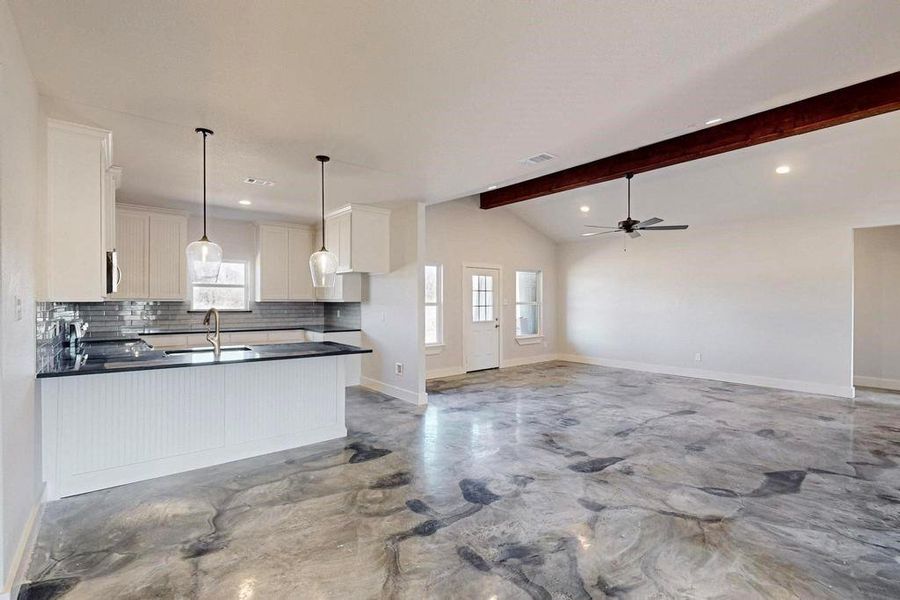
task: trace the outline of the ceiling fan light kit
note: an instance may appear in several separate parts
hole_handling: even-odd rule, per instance
[[[591,225],[585,225],[585,227],[596,229],[604,229],[608,231],[601,231],[582,233],[582,237],[587,237],[604,234],[622,232],[627,234],[632,238],[636,238],[641,237],[641,231],[657,230],[683,230],[688,228],[688,225],[670,225],[658,226],[655,224],[663,222],[663,219],[656,217],[641,221],[636,219],[632,219],[630,211],[631,205],[631,180],[634,174],[630,173],[626,175],[627,185],[627,216],[625,220],[620,221],[616,227]]]

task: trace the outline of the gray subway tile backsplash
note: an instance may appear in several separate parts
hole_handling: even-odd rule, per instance
[[[206,327],[202,325],[203,312],[189,312],[191,306],[186,302],[130,301],[113,301],[94,303],[74,303],[38,302],[36,308],[37,368],[39,372],[58,356],[65,346],[68,323],[79,318],[88,324],[87,337],[97,339],[131,337],[146,330],[190,330],[205,331]],[[272,302],[252,303],[249,312],[222,312],[222,326],[226,328],[243,327],[250,328],[297,327],[307,325],[321,325],[352,328],[360,328],[360,303]]]

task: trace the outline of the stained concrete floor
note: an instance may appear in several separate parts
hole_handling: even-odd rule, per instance
[[[348,397],[349,438],[69,498],[47,505],[21,599],[280,599],[457,598],[461,599],[716,598],[900,598],[900,396],[867,390],[855,401],[716,382],[556,362],[431,381],[427,409],[354,388]]]

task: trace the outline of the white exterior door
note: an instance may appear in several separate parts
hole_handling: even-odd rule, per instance
[[[468,309],[465,316],[464,322],[467,329],[465,354],[466,358],[466,372],[500,367],[500,344],[500,322],[499,303],[500,275],[499,270],[493,269],[467,267],[464,272],[464,283]]]

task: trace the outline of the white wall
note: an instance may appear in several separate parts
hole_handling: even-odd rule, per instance
[[[251,282],[255,282],[255,266],[257,246],[257,232],[254,223],[247,221],[213,218],[207,218],[207,231],[210,239],[221,246],[224,260],[236,260],[247,261],[249,265],[248,275]],[[188,220],[187,235],[189,243],[200,238],[203,232],[203,220],[201,216],[190,216]]]
[[[557,295],[556,244],[507,210],[499,209],[486,211],[479,208],[477,198],[464,198],[459,200],[428,206],[426,210],[426,264],[442,264],[444,273],[444,348],[440,353],[427,355],[427,369],[429,376],[443,376],[463,372],[463,264],[498,264],[502,269],[501,366],[509,366],[551,358],[557,351]],[[515,334],[515,270],[541,270],[543,274],[543,342],[529,345],[518,345]]]
[[[10,571],[41,493],[35,399],[35,297],[39,231],[35,224],[39,222],[38,206],[42,197],[42,156],[44,129],[36,87],[27,64],[16,27],[6,1],[0,2],[0,287],[0,384],[0,454],[2,458],[2,487],[0,523],[0,570],[6,587],[10,582]],[[16,316],[16,298],[21,301],[21,319]]]
[[[368,290],[364,289],[361,307],[361,326],[363,333],[363,345],[373,349],[374,353],[363,355],[362,366],[362,385],[416,404],[425,404],[424,316],[423,279],[424,275],[425,209],[423,204],[411,204],[391,211],[390,221],[391,273],[368,276]],[[403,375],[395,375],[394,368],[398,362],[403,364]]]
[[[621,243],[593,242],[564,244],[560,251],[566,330],[565,354],[603,364],[842,395],[848,393],[851,384],[848,371],[851,349],[851,228],[839,225],[806,228],[798,223],[779,224],[768,222],[730,228],[697,229],[642,237],[624,252]]]
[[[854,379],[857,385],[900,389],[900,226],[857,229],[854,233]]]

